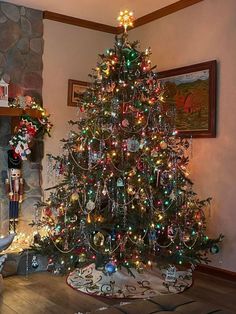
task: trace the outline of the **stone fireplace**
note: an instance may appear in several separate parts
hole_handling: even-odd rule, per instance
[[[9,98],[14,98],[17,96],[32,96],[38,103],[42,104],[42,73],[43,65],[42,61],[43,47],[43,13],[40,11],[0,1],[0,79],[3,78],[5,82],[9,83]],[[21,206],[19,218],[18,232],[23,232],[26,234],[32,233],[32,228],[28,225],[34,217],[34,204],[41,200],[42,195],[41,184],[41,160],[43,156],[42,142],[39,140],[35,146],[31,159],[23,162],[22,170],[24,182],[24,200]],[[4,235],[8,233],[8,198],[5,191],[5,179],[7,175],[7,150],[10,148],[8,143],[14,128],[19,118],[12,108],[6,108],[7,111],[0,107],[0,192],[0,235]]]

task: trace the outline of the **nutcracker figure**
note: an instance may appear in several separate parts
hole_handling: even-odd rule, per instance
[[[15,233],[16,231],[16,226],[18,222],[19,212],[19,204],[22,202],[23,198],[23,179],[21,176],[21,159],[19,156],[15,154],[14,150],[9,150],[8,153],[8,177],[6,180],[6,190],[8,194],[9,198],[9,231]]]

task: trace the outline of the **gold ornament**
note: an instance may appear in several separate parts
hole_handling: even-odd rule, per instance
[[[160,144],[160,148],[164,150],[165,149],[168,147],[167,143],[165,141],[161,141]]]
[[[137,192],[133,189],[135,188],[131,185],[129,185],[127,189],[128,194],[131,195],[133,195]]]
[[[72,202],[77,201],[79,198],[79,194],[77,192],[73,192],[75,193],[72,193],[70,198]]]
[[[98,232],[94,235],[93,240],[94,244],[97,246],[103,246],[104,244],[105,237],[104,236],[101,232]]]
[[[79,253],[79,262],[83,263],[84,262],[86,261],[86,254],[85,253],[81,253],[80,255]]]
[[[87,223],[91,223],[91,219],[90,214],[89,212],[87,218]]]

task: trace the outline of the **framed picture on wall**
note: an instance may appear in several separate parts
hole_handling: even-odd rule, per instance
[[[183,67],[164,71],[159,73],[160,80],[166,91],[165,96],[168,103],[172,103],[175,107],[175,124],[179,135],[183,137],[200,137],[198,138],[216,137],[216,60],[206,62]]]
[[[69,106],[78,107],[79,105],[82,94],[84,93],[87,88],[89,84],[87,82],[75,80],[69,79],[68,82],[68,96],[67,105]]]

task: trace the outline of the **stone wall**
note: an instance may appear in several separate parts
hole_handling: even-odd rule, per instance
[[[0,235],[4,233],[4,235],[8,233],[8,219],[9,215],[8,206],[8,199],[6,195],[5,186],[5,180],[7,176],[7,156],[8,142],[11,136],[11,121],[10,117],[0,117]]]
[[[21,95],[28,95],[33,96],[36,100],[41,102],[42,92],[42,73],[43,65],[42,61],[43,47],[43,15],[41,11],[23,7],[0,1],[0,75],[5,81],[9,83],[9,97],[15,97]],[[18,232],[22,232],[28,235],[33,232],[29,224],[34,217],[34,204],[41,199],[42,192],[41,189],[41,162],[40,158],[34,158],[34,162],[24,160],[22,170],[24,181],[24,200],[21,206]],[[9,213],[8,206],[8,198],[5,192],[5,186],[4,182],[7,174],[7,151],[9,148],[8,144],[11,134],[11,121],[10,117],[0,117],[0,234],[8,234],[8,217]],[[42,150],[38,155],[42,158]]]
[[[14,97],[17,95],[28,95],[33,96],[37,99],[41,100],[42,88],[42,70],[43,66],[42,62],[43,44],[43,16],[41,11],[14,5],[13,4],[0,1],[0,78],[2,77],[8,83],[10,83],[9,90],[9,96]]]

